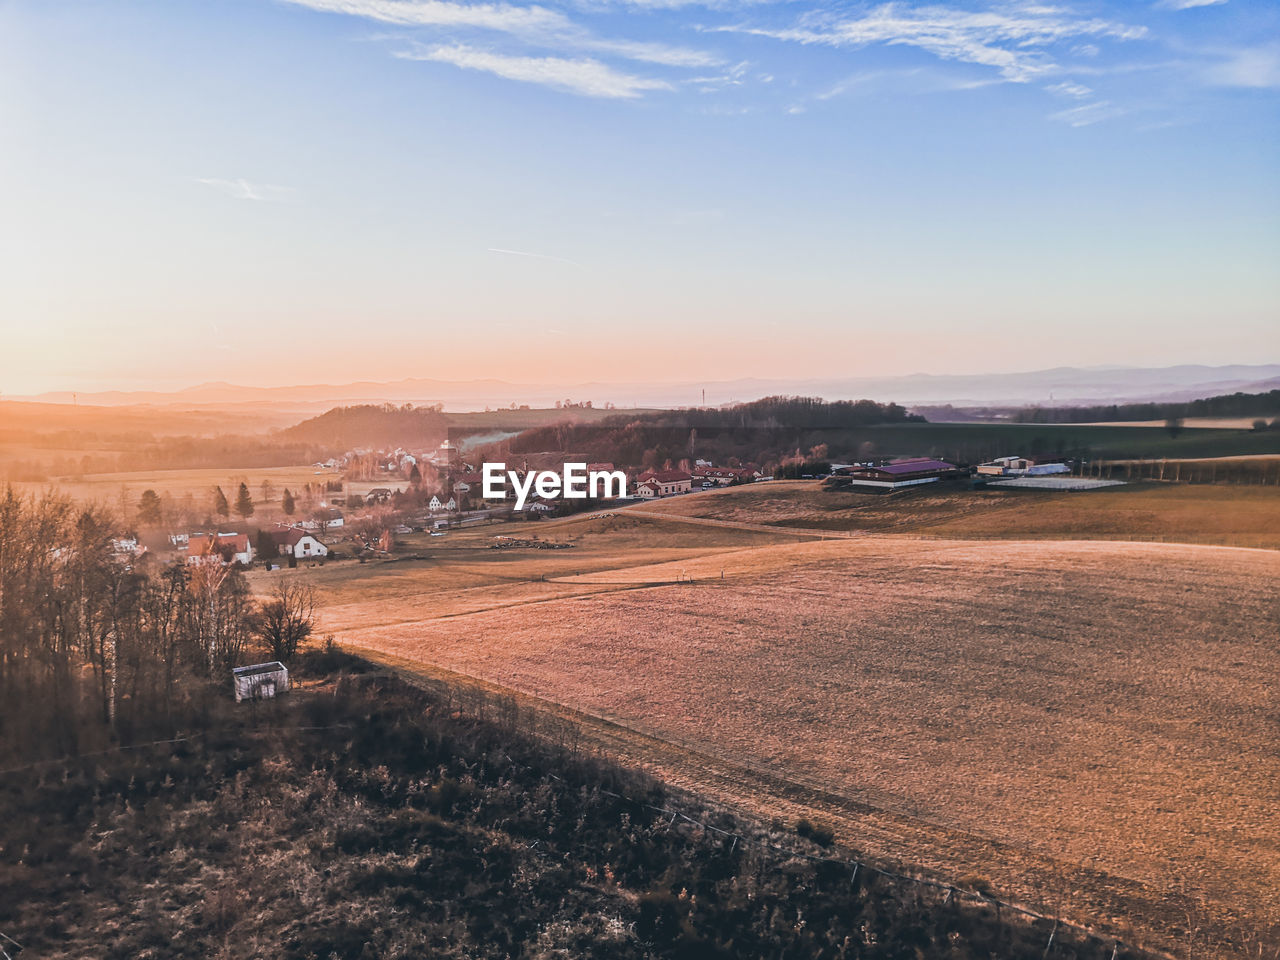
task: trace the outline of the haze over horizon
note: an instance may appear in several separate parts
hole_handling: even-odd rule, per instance
[[[263,385],[424,378],[552,383],[828,378],[1019,371],[1065,366],[1257,363],[1280,355],[1280,8],[1262,0],[1085,1],[1058,6],[1011,0],[831,4],[818,0],[725,4],[708,0],[488,3],[447,0],[120,0],[0,3],[0,171],[15,188],[0,228],[6,271],[0,301],[8,348],[0,356],[3,395],[63,390],[167,390],[208,381]]]

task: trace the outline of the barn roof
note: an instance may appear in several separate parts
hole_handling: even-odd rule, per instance
[[[896,461],[880,467],[872,468],[879,471],[895,475],[932,471],[951,470],[956,469],[954,465],[943,461],[926,458],[918,458],[908,460]]]

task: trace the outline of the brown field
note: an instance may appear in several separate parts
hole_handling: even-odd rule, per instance
[[[1280,548],[1280,486],[1139,483],[1091,491],[1064,493],[1029,490],[931,490],[926,487],[886,495],[823,490],[818,481],[776,481],[669,499],[642,506],[645,512],[821,530],[922,535],[953,538],[1013,538],[1143,540]]]
[[[16,482],[11,485],[18,491],[37,493],[52,489],[84,502],[119,503],[122,489],[131,503],[135,503],[142,492],[148,489],[180,499],[188,493],[203,503],[215,485],[220,485],[229,499],[233,499],[239,483],[246,482],[256,502],[260,496],[260,486],[265,479],[275,486],[277,498],[286,486],[295,491],[307,484],[341,478],[340,472],[322,471],[310,466],[289,467],[162,470],[89,474],[79,477],[58,477],[47,483]]]
[[[1139,543],[939,540],[869,534],[820,540],[793,533],[650,519],[624,511],[611,515],[412,538],[400,548],[418,558],[368,564],[332,563],[303,571],[322,591],[321,631],[411,674],[439,674],[515,692],[527,706],[576,719],[588,741],[717,801],[763,816],[819,818],[869,855],[955,880],[977,875],[1027,903],[1186,955],[1226,955],[1280,942],[1280,709],[1273,693],[1280,681],[1280,554],[1268,550]],[[1104,534],[1161,506],[1187,518],[1197,536],[1222,532],[1253,503],[1255,528],[1275,537],[1274,493],[1253,488],[1133,488],[1110,504],[1092,492],[1068,501],[1093,507]],[[1064,497],[1020,494],[992,505],[980,494],[966,503],[901,503],[909,518],[894,528],[890,497],[862,510],[888,530],[972,526],[1011,537],[1033,509]],[[643,511],[683,511],[811,525],[822,494],[814,484],[771,484],[644,505]],[[495,533],[575,542],[566,550],[488,550]],[[1060,505],[1037,516],[1060,524],[1082,508]],[[258,590],[268,589],[278,573],[253,575]]]

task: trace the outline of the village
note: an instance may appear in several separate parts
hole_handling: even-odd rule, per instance
[[[285,488],[276,502],[273,490],[264,486],[256,499],[243,483],[233,503],[240,522],[231,517],[231,506],[220,486],[214,490],[212,509],[202,521],[184,528],[158,523],[154,510],[140,532],[113,540],[113,552],[124,562],[149,561],[270,568],[390,555],[399,537],[422,533],[438,538],[453,530],[500,523],[527,522],[608,507],[614,508],[775,479],[754,462],[717,463],[700,458],[650,467],[620,471],[613,462],[585,463],[587,473],[626,476],[621,496],[614,486],[601,496],[576,498],[533,493],[528,461],[509,471],[513,483],[527,478],[530,496],[517,499],[508,488],[502,496],[485,498],[483,463],[447,440],[431,450],[355,450],[311,464],[321,479],[295,493]],[[795,462],[784,468],[785,476],[821,481],[826,489],[886,495],[935,483],[954,489],[979,489],[991,485],[1058,491],[1097,489],[1124,481],[1072,475],[1075,464],[1062,457],[1008,455],[975,465],[956,464],[926,456],[862,462]],[[155,495],[147,490],[142,497],[144,505]]]

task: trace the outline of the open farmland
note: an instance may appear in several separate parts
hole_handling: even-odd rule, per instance
[[[935,541],[877,535],[825,540],[645,519],[622,513],[535,525],[529,531],[577,544],[567,551],[488,550],[495,528],[435,539],[418,559],[366,565],[336,564],[304,571],[323,591],[322,630],[411,674],[447,671],[523,695],[538,710],[568,709],[592,742],[719,801],[765,816],[822,818],[853,845],[888,861],[925,868],[953,880],[980,877],[1011,896],[1124,935],[1188,952],[1192,943],[1221,954],[1276,942],[1280,910],[1280,764],[1274,744],[1280,717],[1273,693],[1280,681],[1280,555],[1267,551],[1157,544]],[[668,501],[662,507],[733,498],[733,493]],[[260,591],[280,574],[255,575]]]
[[[13,483],[14,488],[26,492],[37,493],[51,488],[82,502],[118,503],[122,489],[132,504],[144,490],[151,489],[162,495],[168,494],[177,500],[189,494],[203,504],[208,498],[214,486],[221,486],[227,496],[232,499],[239,483],[246,482],[257,503],[260,495],[261,484],[266,481],[273,485],[277,499],[286,487],[296,491],[309,483],[317,483],[342,478],[336,471],[319,470],[309,465],[256,468],[249,468],[160,470],[90,474],[79,477],[59,477],[48,483]]]
[[[926,486],[885,495],[826,489],[818,481],[774,481],[644,504],[642,509],[648,513],[821,530],[921,535],[967,539],[1016,538],[1143,540],[1280,548],[1280,487],[1256,485],[1189,485],[1137,483],[1101,490],[1061,493],[991,487],[973,490]]]

